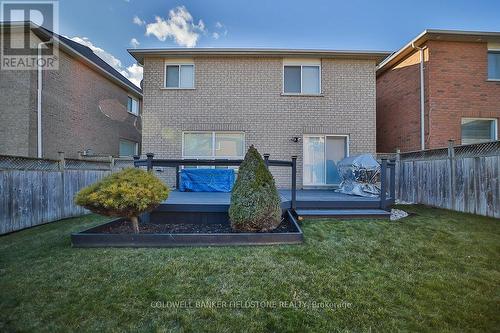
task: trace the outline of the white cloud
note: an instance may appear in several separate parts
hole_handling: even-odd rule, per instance
[[[199,38],[199,32],[206,33],[204,21],[198,20],[198,24],[194,24],[192,15],[189,12],[184,6],[179,6],[169,11],[169,18],[167,19],[157,16],[155,17],[156,22],[147,24],[146,29],[146,36],[152,35],[156,36],[160,41],[164,41],[168,38],[172,38],[179,46],[195,47]]]
[[[136,38],[132,38],[130,41],[130,46],[133,48],[137,48],[140,44],[140,43]]]
[[[215,24],[215,27],[219,29],[221,29],[223,26],[224,25],[220,22],[218,20]]]
[[[133,23],[137,25],[142,26],[146,24],[146,22],[140,18],[137,15],[133,17]]]
[[[80,37],[76,36],[69,39],[88,47],[98,56],[110,65],[133,83],[137,86],[140,86],[140,82],[142,79],[143,68],[135,64],[132,65],[125,68],[120,60],[114,56],[110,53],[99,47],[95,45],[86,37]]]
[[[214,39],[219,39],[220,35],[218,34],[220,33],[214,32],[213,31],[212,36]]]

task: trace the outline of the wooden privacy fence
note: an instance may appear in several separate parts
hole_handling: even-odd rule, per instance
[[[428,150],[398,154],[396,171],[397,185],[397,198],[402,201],[422,204],[464,212],[500,218],[500,141],[480,144],[454,146],[451,140],[447,148]]]
[[[89,212],[74,204],[73,197],[80,189],[93,183],[114,171],[133,165],[132,159],[95,159],[91,160],[65,159],[62,154],[60,160],[54,160],[6,156],[0,156],[0,234],[3,234],[46,223],[66,218],[79,216]]]

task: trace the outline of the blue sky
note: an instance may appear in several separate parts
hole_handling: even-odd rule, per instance
[[[60,33],[93,46],[109,62],[133,79],[140,76],[140,69],[134,66],[134,60],[125,50],[134,46],[140,48],[179,47],[193,46],[200,47],[260,47],[345,49],[358,50],[395,50],[402,46],[426,28],[500,31],[500,1],[387,1],[279,0],[206,0],[190,1],[146,0],[59,0],[60,20]]]

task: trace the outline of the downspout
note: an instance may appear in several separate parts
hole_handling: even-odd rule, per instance
[[[43,80],[42,73],[42,66],[41,62],[42,58],[42,45],[47,45],[53,42],[52,38],[46,42],[42,42],[38,43],[37,64],[37,158],[43,158],[42,149],[42,84]]]
[[[412,45],[413,48],[419,51],[420,57],[420,127],[421,125],[420,132],[421,150],[425,150],[425,94],[424,71],[424,51],[427,47],[417,47],[413,42]]]

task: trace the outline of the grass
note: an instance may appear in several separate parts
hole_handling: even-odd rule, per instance
[[[361,220],[339,221],[303,221],[306,244],[295,246],[147,249],[71,249],[69,234],[103,222],[105,218],[92,215],[63,221],[0,237],[0,331],[48,331],[52,332],[81,331],[173,331],[192,332],[333,331],[496,331],[500,325],[500,220],[417,206],[408,206],[403,208],[416,214],[411,217],[397,222]],[[221,302],[213,306],[195,307],[201,301]],[[185,302],[185,308],[171,307],[169,302]],[[254,301],[269,303],[244,303]]]

